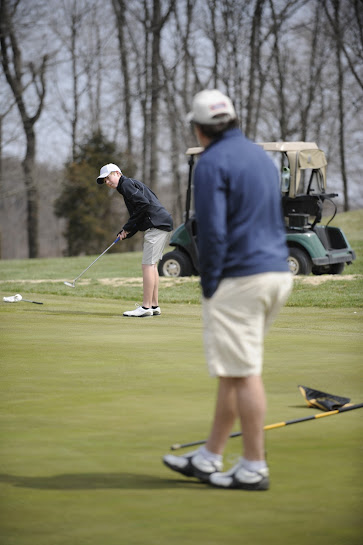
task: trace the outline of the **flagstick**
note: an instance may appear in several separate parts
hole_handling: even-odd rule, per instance
[[[289,425],[317,419],[322,418],[357,409],[363,407],[363,403],[359,403],[354,405],[348,404],[338,409],[305,417],[291,420],[283,422],[280,422],[264,426],[264,431],[284,427]],[[207,443],[207,439],[202,440],[181,444],[175,444],[170,447],[171,450],[176,450],[180,449],[199,445]],[[242,432],[235,432],[229,435],[229,439],[243,435]]]

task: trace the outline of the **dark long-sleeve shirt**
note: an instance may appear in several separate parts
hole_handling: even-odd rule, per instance
[[[173,228],[173,221],[171,216],[161,204],[156,196],[146,185],[139,181],[123,176],[121,176],[118,185],[117,190],[123,197],[130,216],[127,222],[122,228],[129,233],[128,238],[129,238],[139,231],[143,231],[154,227],[166,231],[171,231]]]

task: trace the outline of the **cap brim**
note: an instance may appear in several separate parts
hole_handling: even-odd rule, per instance
[[[97,184],[101,185],[102,184],[104,183],[104,177],[105,179],[107,175],[100,177],[97,178]]]
[[[226,123],[235,119],[236,119],[236,116],[231,114],[232,113],[227,113],[219,115],[220,116],[211,117],[202,121],[195,119],[194,113],[193,112],[189,112],[186,117],[186,119],[188,123],[193,123],[191,122],[201,125],[218,125],[222,123]]]
[[[189,112],[186,117],[186,119],[187,123],[191,123],[193,121],[194,113],[195,112]]]

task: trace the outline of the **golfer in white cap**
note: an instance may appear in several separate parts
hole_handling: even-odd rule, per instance
[[[160,315],[161,311],[158,300],[159,275],[157,266],[159,261],[162,257],[163,251],[169,240],[173,225],[172,217],[162,205],[154,193],[142,182],[124,176],[120,168],[116,164],[110,163],[103,166],[97,179],[97,184],[104,184],[118,191],[123,197],[130,216],[127,222],[118,234],[121,240],[132,237],[138,231],[144,231],[144,239],[142,265],[143,279],[143,303],[134,310],[122,313],[128,317],[142,317]]]

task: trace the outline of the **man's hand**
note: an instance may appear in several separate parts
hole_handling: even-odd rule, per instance
[[[119,232],[118,235],[120,240],[122,240],[126,238],[129,233],[130,232],[126,232],[125,230],[123,230]]]

